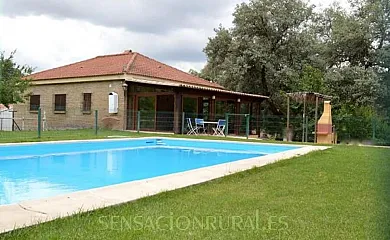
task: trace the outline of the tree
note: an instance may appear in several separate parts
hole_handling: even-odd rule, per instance
[[[0,52],[0,104],[2,104],[8,108],[10,104],[15,104],[20,102],[24,102],[26,94],[25,93],[30,85],[30,81],[26,77],[32,73],[32,68],[28,66],[20,66],[14,62],[14,57],[15,51],[13,51],[9,57],[5,57],[4,52]]]
[[[355,67],[347,66],[340,68],[333,68],[328,70],[325,76],[325,84],[328,94],[334,96],[333,104],[335,111],[339,110],[344,107],[344,109],[351,109],[351,111],[360,107],[367,107],[374,108],[379,94],[380,88],[379,78],[373,69],[365,69],[364,67],[354,66]]]
[[[220,25],[219,28],[215,29],[216,35],[214,38],[209,38],[209,43],[204,49],[204,51],[208,57],[208,61],[202,72],[204,76],[211,80],[216,81],[224,85],[228,85],[228,81],[225,81],[224,72],[224,64],[230,50],[229,50],[232,43],[232,36],[230,31]]]
[[[379,63],[378,66],[378,75],[380,76],[381,90],[382,91],[378,98],[378,103],[382,108],[382,109],[386,115],[390,118],[390,46],[386,46],[379,50],[377,57]]]
[[[280,109],[283,105],[284,99],[281,93],[292,90],[297,84],[301,71],[306,64],[310,63],[310,58],[315,39],[310,25],[314,20],[313,7],[300,0],[253,0],[248,3],[243,3],[237,7],[234,15],[233,28],[228,30],[221,26],[216,30],[216,36],[210,39],[204,50],[207,56],[208,61],[203,73],[228,88],[234,90],[266,95],[271,97],[269,102],[272,112],[279,114],[283,113]]]
[[[374,57],[371,58],[372,65],[376,71],[380,79],[379,79],[382,91],[379,95],[377,103],[380,111],[383,111],[390,118],[390,2],[387,0],[351,0],[351,5],[353,8],[353,14],[359,21],[364,22],[369,28],[367,35],[370,37],[371,43],[370,47]]]
[[[354,15],[361,21],[365,21],[370,27],[370,31],[369,32],[373,43],[372,47],[377,50],[382,48],[390,43],[390,2],[387,0],[350,0]]]
[[[337,5],[333,5],[322,13],[321,19],[319,24],[322,28],[322,32],[319,39],[322,45],[320,53],[326,63],[325,78],[325,86],[324,91],[328,94],[334,96],[333,103],[334,109],[336,114],[349,110],[352,114],[357,109],[364,106],[374,109],[376,101],[381,94],[380,89],[380,79],[378,76],[376,65],[376,58],[375,39],[371,33],[371,24],[367,17],[363,17],[355,12],[349,13]]]
[[[372,40],[369,34],[368,35],[370,26],[365,19],[358,18],[354,15],[348,13],[337,5],[335,5],[327,9],[322,13],[321,26],[323,26],[320,38],[324,46],[321,54],[325,59],[328,68],[338,67],[339,68],[347,65],[371,67],[372,65],[373,54],[372,47]]]
[[[321,70],[310,65],[308,65],[303,68],[298,87],[299,87],[300,90],[310,92],[314,92],[321,93],[326,91],[324,80],[324,74]]]
[[[286,111],[285,92],[304,91],[320,92],[332,96],[333,114],[340,116],[345,126],[353,126],[357,124],[348,119],[363,120],[359,126],[355,130],[366,136],[370,130],[371,118],[386,114],[390,118],[390,0],[350,0],[351,7],[347,10],[335,4],[324,10],[313,11],[314,7],[303,0],[250,0],[249,2],[238,5],[234,13],[233,27],[229,30],[221,26],[215,29],[216,35],[210,39],[204,50],[208,61],[201,73],[228,88],[234,90],[260,94],[270,96],[269,108],[273,113],[280,114]],[[296,109],[303,107],[297,103]],[[299,113],[292,110],[292,115]]]

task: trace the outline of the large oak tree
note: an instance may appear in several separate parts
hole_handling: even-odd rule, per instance
[[[238,5],[234,13],[233,27],[229,30],[220,25],[215,31],[216,35],[210,39],[204,50],[207,57],[207,64],[200,74],[203,77],[220,83],[229,89],[261,94],[270,96],[270,109],[273,113],[282,114],[285,110],[284,92],[292,91],[318,91],[335,96],[335,112],[345,110],[346,105],[350,106],[352,112],[359,108],[380,109],[389,109],[390,104],[389,97],[390,63],[389,42],[389,0],[351,0],[351,7],[348,11],[335,4],[324,10],[315,10],[315,7],[302,0],[253,0]]]

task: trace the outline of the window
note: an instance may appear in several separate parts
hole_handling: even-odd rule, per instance
[[[66,111],[66,94],[56,94],[55,97],[54,111]]]
[[[30,98],[30,111],[38,111],[38,110],[40,106],[40,95],[31,95]]]
[[[90,112],[91,110],[91,99],[92,101],[91,95],[93,94],[89,93],[84,93],[83,96],[83,112]]]

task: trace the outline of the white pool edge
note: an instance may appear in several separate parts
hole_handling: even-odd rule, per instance
[[[68,143],[91,142],[117,141],[123,141],[128,140],[133,141],[145,139],[155,139],[178,140],[198,141],[203,142],[218,142],[223,141],[230,142],[234,142],[238,144],[253,144],[282,146],[292,146],[297,147],[312,146],[310,145],[302,144],[298,142],[296,143],[276,143],[264,142],[260,141],[256,142],[250,141],[251,139],[248,139],[249,141],[237,141],[237,138],[229,137],[221,137],[221,139],[205,139],[177,137],[159,137],[161,136],[155,137],[129,137],[123,136],[123,138],[116,138],[114,139],[110,138],[79,140],[67,140],[53,141],[31,142],[5,143],[0,143],[0,147],[5,146],[31,145],[42,144],[47,144]],[[244,138],[240,140],[245,140]]]
[[[295,149],[273,154],[216,165],[168,175],[109,186],[88,190],[70,193],[43,199],[26,201],[18,204],[0,205],[0,233],[27,226],[29,226],[48,221],[58,218],[72,215],[76,213],[89,211],[104,207],[111,206],[132,201],[141,198],[157,194],[165,191],[169,191],[201,183],[242,171],[248,170],[254,167],[260,167],[281,160],[287,159],[306,154],[313,151],[324,150],[329,147],[317,146],[300,146],[300,148]],[[217,140],[187,139],[193,141],[219,141]],[[145,139],[154,139],[157,137],[146,137]],[[252,143],[262,145],[271,143]],[[288,144],[270,144],[286,146]],[[185,140],[179,138],[166,138],[169,139],[174,139]],[[157,138],[162,139],[165,137],[158,137]],[[73,141],[63,141],[66,142],[75,142]],[[247,144],[250,142],[243,142]]]

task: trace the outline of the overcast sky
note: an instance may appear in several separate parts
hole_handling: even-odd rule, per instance
[[[208,41],[208,37],[213,36],[213,29],[221,23],[224,26],[231,26],[233,12],[236,5],[245,0],[98,0],[0,0],[0,51],[5,51],[8,55],[12,50],[17,49],[16,59],[19,64],[27,64],[34,67],[38,71],[55,67],[105,54],[120,53],[127,49],[131,49],[186,71],[192,68],[199,70],[205,65],[205,56],[202,51]],[[315,5],[325,6],[330,4],[333,0],[311,0]]]

